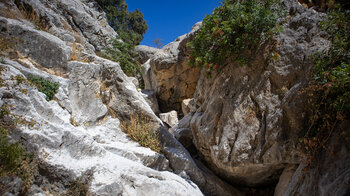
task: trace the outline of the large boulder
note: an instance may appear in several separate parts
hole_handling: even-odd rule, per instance
[[[193,38],[202,23],[198,23],[192,28],[191,32],[179,37],[173,42],[165,46],[160,50],[153,54],[151,58],[142,65],[142,71],[146,89],[153,89],[157,94],[160,110],[163,112],[167,112],[174,109],[179,113],[181,113],[181,103],[183,99],[193,97],[200,71],[198,68],[191,68],[187,62],[187,56],[188,52],[186,47],[186,43]]]
[[[242,66],[235,62],[228,62],[228,65],[217,71],[213,71],[212,77],[208,78],[203,70],[198,82],[194,97],[197,107],[196,112],[192,114],[190,125],[193,135],[195,146],[212,170],[232,184],[251,187],[274,186],[278,181],[280,175],[286,166],[300,163],[300,154],[297,146],[298,142],[298,135],[303,131],[306,112],[304,106],[307,100],[299,93],[308,82],[312,65],[310,57],[313,53],[323,50],[329,46],[329,42],[323,38],[325,34],[317,26],[323,15],[312,9],[304,9],[297,1],[287,0],[282,3],[290,15],[283,25],[283,31],[274,37],[275,49],[271,49],[271,43],[262,43],[248,66]],[[278,59],[269,58],[272,52],[278,55]]]

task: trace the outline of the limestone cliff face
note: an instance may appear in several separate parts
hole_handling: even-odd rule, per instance
[[[283,31],[274,37],[272,42],[260,44],[257,54],[254,54],[249,66],[242,66],[228,58],[228,65],[212,73],[212,78],[207,77],[204,69],[201,73],[193,96],[196,108],[182,119],[171,131],[185,146],[190,147],[189,141],[193,139],[193,144],[200,155],[214,172],[231,184],[243,187],[274,187],[279,181],[275,195],[296,195],[301,194],[305,195],[318,193],[326,195],[333,190],[342,195],[349,189],[344,188],[348,182],[349,172],[347,149],[344,145],[333,147],[343,149],[341,158],[340,151],[333,162],[325,156],[317,168],[324,169],[326,164],[331,164],[324,175],[316,169],[311,171],[309,176],[302,180],[298,179],[302,172],[303,165],[301,164],[296,173],[293,172],[303,160],[298,147],[299,136],[306,126],[307,117],[305,105],[307,99],[300,92],[308,84],[313,63],[310,58],[312,54],[328,48],[330,43],[325,39],[326,33],[321,31],[318,24],[325,15],[313,9],[304,8],[297,0],[284,0],[282,3],[288,15],[283,26]],[[163,79],[152,77],[157,83],[172,77],[165,74]],[[326,175],[331,175],[337,185],[326,179]],[[341,169],[335,169],[335,164],[340,164]],[[317,186],[329,186],[330,188],[317,188]],[[279,58],[271,58],[272,53]],[[158,91],[161,101],[163,95]],[[346,172],[343,176],[339,170]],[[156,60],[151,58],[151,63]],[[319,174],[322,179],[317,179]]]
[[[11,130],[10,135],[13,140],[20,142],[39,159],[39,173],[35,176],[35,180],[29,191],[28,195],[64,194],[77,178],[85,174],[92,177],[88,187],[91,195],[200,195],[212,192],[219,195],[227,195],[239,192],[213,175],[200,169],[182,145],[176,141],[156,115],[132,82],[122,71],[119,64],[96,56],[116,34],[106,21],[105,15],[94,0],[1,0],[0,5],[0,33],[1,49],[0,54],[3,60],[0,62],[1,70],[0,105],[13,105],[12,114],[34,121],[36,126],[18,125],[17,129]],[[141,114],[151,119],[154,129],[159,133],[164,155],[143,147],[128,138],[120,128],[121,122],[128,120],[133,113]],[[32,85],[18,84],[14,78],[18,77],[26,79],[29,75],[42,77],[47,80],[59,83],[59,89],[52,101],[46,101],[45,95]],[[18,178],[12,182],[11,178],[0,177],[0,185],[6,190],[0,190],[0,194],[18,194],[21,182]]]
[[[241,66],[234,62],[229,62],[229,64],[209,78],[202,74],[198,82],[194,97],[198,108],[192,115],[190,126],[194,137],[194,144],[202,155],[215,171],[231,182],[239,185],[258,186],[271,183],[277,180],[282,170],[286,165],[299,163],[300,157],[297,149],[298,135],[304,128],[304,121],[306,117],[304,107],[305,97],[297,95],[307,83],[312,65],[310,58],[311,54],[328,46],[328,41],[322,38],[322,33],[317,25],[323,15],[311,9],[306,10],[294,1],[284,1],[284,3],[291,2],[288,12],[292,14],[290,19],[283,26],[283,31],[274,38],[275,49],[268,43],[262,44],[253,58],[254,59],[249,66]],[[278,54],[278,59],[273,59],[268,55],[272,53]]]

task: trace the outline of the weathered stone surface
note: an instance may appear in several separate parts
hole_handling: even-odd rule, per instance
[[[69,36],[74,38],[76,42],[81,44],[92,53],[95,50],[99,51],[107,45],[108,40],[116,35],[113,29],[109,26],[104,13],[100,8],[96,2],[87,0],[73,0],[51,1],[43,0],[45,1],[31,0],[22,0],[15,3],[17,7],[30,13],[32,11],[40,17],[43,24],[38,25],[42,27],[44,25],[47,31],[55,35],[60,38]]]
[[[13,114],[22,115],[37,122],[38,126],[30,127],[24,125],[20,127],[11,135],[14,140],[22,138],[26,147],[42,160],[39,166],[42,173],[31,189],[33,193],[41,194],[43,190],[59,194],[65,191],[73,181],[84,173],[88,173],[93,176],[89,189],[92,194],[103,195],[154,195],[158,194],[171,195],[202,195],[201,191],[190,181],[194,181],[206,192],[214,191],[219,194],[224,195],[236,190],[210,175],[204,173],[196,164],[188,153],[167,130],[130,79],[123,72],[118,64],[96,56],[94,52],[105,46],[108,40],[116,34],[105,22],[104,13],[99,10],[94,1],[86,0],[63,1],[30,0],[8,1],[0,4],[1,37],[20,39],[15,27],[28,36],[24,46],[18,41],[18,49],[14,48],[8,53],[3,53],[7,70],[0,76],[8,82],[9,88],[0,88],[1,104],[11,104],[15,106]],[[128,121],[132,113],[140,113],[150,118],[154,124],[154,129],[160,133],[163,148],[170,160],[130,140],[120,129],[120,121]],[[21,84],[21,88],[28,90],[28,94],[23,94],[18,88],[10,76],[20,75],[26,78],[29,74],[42,77],[48,80],[60,83],[60,88],[53,101],[47,102],[44,94],[40,92],[34,87]],[[43,18],[47,26],[37,25],[29,17],[9,18],[10,13],[21,14],[19,8],[27,9]],[[58,188],[50,189],[52,179],[59,184]],[[175,167],[177,174],[183,174],[184,179],[168,171],[173,171]],[[52,47],[47,52],[45,45]],[[51,49],[57,53],[50,53]]]
[[[285,167],[285,168],[282,173],[280,177],[279,178],[278,184],[277,184],[274,192],[274,196],[282,196],[284,191],[287,189],[288,185],[290,182],[293,176],[293,175],[297,168],[297,165],[292,165]]]
[[[160,49],[147,46],[143,45],[139,45],[135,47],[135,49],[139,56],[139,59],[138,59],[141,64],[143,64],[152,57],[155,53],[159,51]]]
[[[155,92],[151,90],[143,90],[141,91],[142,95],[145,99],[152,109],[154,113],[158,115],[160,113],[158,103]]]
[[[183,115],[187,115],[190,112],[195,112],[196,108],[195,103],[193,98],[189,99],[185,99],[183,100],[181,105],[182,107],[182,109]]]
[[[141,65],[141,71],[142,77],[144,81],[145,87],[145,89],[155,91],[151,89],[155,89],[152,87],[151,70],[150,63],[150,59],[145,62],[145,63]]]
[[[296,195],[296,194],[305,195],[318,195],[322,196],[331,195],[349,195],[350,191],[350,148],[349,144],[350,136],[350,121],[346,119],[330,137],[327,143],[327,151],[321,147],[316,157],[313,157],[313,163],[307,167],[304,162],[301,163],[294,174],[288,186],[283,193],[283,196]]]
[[[173,134],[176,139],[192,154],[196,151],[194,146],[193,143],[193,136],[192,132],[190,128],[190,122],[192,118],[192,115],[186,115],[180,120],[179,121],[176,125],[169,129],[169,132]]]
[[[19,93],[16,82],[11,81],[11,76],[22,75],[20,70],[12,66],[6,66],[2,76],[9,88],[0,88],[0,95],[4,103],[16,106],[12,113],[24,116],[28,119],[34,120],[37,124],[33,127],[22,125],[14,134],[14,138],[21,137],[26,141],[25,145],[39,152],[41,163],[51,166],[46,168],[48,172],[59,176],[65,174],[65,183],[67,184],[83,173],[90,172],[93,176],[90,187],[90,192],[99,195],[115,195],[122,193],[127,195],[142,194],[156,194],[160,192],[169,195],[201,195],[199,189],[191,182],[169,172],[161,172],[148,168],[151,167],[162,171],[169,170],[169,162],[165,157],[139,145],[128,138],[119,128],[120,123],[118,119],[112,118],[107,116],[103,119],[90,119],[89,123],[73,126],[70,120],[72,115],[55,101],[46,102],[44,95],[34,87],[21,84],[20,88],[27,89],[29,94]],[[70,93],[75,90],[79,95],[80,89],[76,89],[76,84],[80,77],[81,81],[80,86],[86,91],[94,91],[96,87],[90,83],[92,78],[100,66],[93,64],[87,64],[76,62],[71,62],[71,75],[75,75],[70,80],[69,90],[62,90]],[[79,109],[87,111],[81,113],[82,119],[89,118],[95,106],[91,104],[82,104]],[[86,99],[79,96],[72,98],[73,95],[69,95],[74,113],[79,102],[74,99]],[[91,67],[82,73],[81,66]],[[6,60],[6,64],[16,64],[16,62]],[[11,95],[3,98],[4,94]],[[47,77],[54,77],[50,75],[46,73]],[[60,82],[60,77],[55,77]],[[85,95],[85,91],[80,93]]]
[[[66,46],[65,42],[54,36],[46,32],[36,30],[32,26],[20,21],[2,17],[0,15],[0,28],[2,32],[2,38],[8,40],[8,47],[14,49],[18,50],[24,57],[28,57],[32,59],[41,65],[46,68],[54,68],[60,70],[67,70],[67,63],[70,57],[71,53],[71,49],[67,46]],[[52,58],[47,58],[49,56]]]
[[[178,116],[176,111],[172,111],[165,113],[161,113],[159,114],[159,118],[165,123],[171,127],[172,127],[178,123]]]
[[[133,77],[129,77],[129,80],[131,80],[133,84],[134,84],[137,89],[139,88],[139,83],[137,79],[138,78]]]
[[[70,73],[69,98],[71,102],[72,108],[72,117],[76,122],[80,124],[96,122],[97,121],[104,118],[108,110],[106,106],[99,97],[102,93],[100,91],[102,85],[100,81],[96,80],[99,76],[99,66],[94,64],[83,63],[81,62],[73,61],[69,63]]]
[[[186,43],[194,36],[200,25],[201,24],[196,24],[190,33],[179,37],[173,42],[165,46],[154,54],[142,67],[143,78],[145,82],[146,89],[153,89],[157,94],[160,110],[163,112],[167,112],[174,109],[181,114],[181,103],[183,99],[193,97],[193,95],[199,75],[199,68],[190,68],[187,63],[186,52]]]
[[[20,195],[23,183],[21,179],[17,177],[1,177],[0,180],[0,194],[6,196],[11,196]]]
[[[97,27],[98,22],[90,20],[106,21],[103,13],[96,9],[96,3],[90,0],[70,1],[22,0],[24,1],[8,1],[0,4],[1,28],[5,30],[0,32],[2,37],[9,37],[10,32],[18,39],[16,32],[8,30],[9,26],[18,28],[27,34],[40,40],[40,45],[50,45],[57,50],[57,55],[42,51],[30,43],[28,38],[27,46],[18,46],[22,51],[13,48],[9,51],[0,51],[2,56],[6,56],[4,65],[9,69],[0,76],[9,83],[9,88],[0,88],[1,104],[11,104],[15,106],[13,113],[24,116],[28,119],[36,121],[38,126],[32,127],[22,126],[10,135],[16,140],[23,139],[23,144],[38,157],[43,160],[39,163],[40,172],[29,192],[48,195],[64,193],[73,181],[83,174],[92,175],[92,179],[89,187],[91,194],[104,195],[155,195],[159,194],[170,195],[202,195],[197,185],[206,193],[213,195],[228,195],[239,192],[213,175],[201,169],[182,145],[171,135],[146,101],[129,78],[125,75],[118,64],[96,56],[94,52],[105,45],[107,40],[115,35],[114,31],[110,34],[104,31],[110,29],[109,25]],[[127,122],[131,115],[136,113],[146,116],[153,122],[154,127],[159,133],[165,157],[139,145],[128,138],[120,129],[120,122]],[[23,94],[16,85],[16,81],[11,80],[11,76],[20,75],[24,77],[31,75],[39,76],[51,81],[59,82],[60,87],[53,100],[48,103],[45,99],[45,95],[32,87],[21,84],[21,88],[28,90],[28,94]],[[49,28],[37,26],[30,18],[10,18],[11,13],[20,14],[19,6],[25,7],[44,18]],[[60,51],[67,51],[67,58],[60,58]],[[167,171],[176,171],[177,176]],[[49,63],[53,58],[57,63]]]
[[[215,172],[233,184],[252,187],[272,185],[276,183],[286,164],[298,164],[300,160],[299,152],[297,147],[298,135],[303,129],[303,123],[305,119],[305,113],[304,108],[305,98],[297,94],[307,83],[311,67],[310,55],[329,46],[329,42],[322,38],[324,34],[317,26],[323,15],[313,10],[306,10],[295,1],[286,0],[282,3],[288,8],[287,12],[292,13],[289,20],[283,26],[283,32],[274,37],[278,45],[274,51],[270,50],[269,42],[261,45],[249,66],[241,66],[234,62],[229,62],[229,64],[213,74],[211,78],[206,77],[205,72],[202,73],[198,82],[194,98],[196,103],[199,107],[192,116],[191,125],[195,145],[201,155]],[[280,59],[276,60],[269,59],[270,52],[278,53]]]
[[[109,39],[115,37],[116,33],[108,24],[105,14],[101,9],[96,2],[88,0],[73,0],[51,1],[45,0],[41,1],[37,0],[24,0],[18,1],[10,0],[0,6],[0,16],[17,20],[17,23],[9,22],[8,26],[9,33],[16,37],[18,33],[25,35],[23,38],[17,40],[26,42],[17,45],[23,50],[26,49],[23,54],[29,54],[37,59],[49,61],[52,63],[47,65],[45,63],[40,65],[45,67],[50,66],[58,66],[68,60],[71,54],[70,50],[65,61],[54,61],[58,58],[62,58],[59,54],[61,50],[66,51],[65,47],[57,46],[58,40],[66,41],[68,46],[72,48],[77,58],[82,58],[84,52],[93,53],[96,51],[100,51],[108,45]],[[56,56],[52,53],[53,60],[43,58],[48,55],[53,51],[57,51]],[[82,47],[72,47],[72,43]],[[35,53],[42,54],[47,54],[41,57]],[[30,41],[39,43],[31,45]],[[48,39],[45,45],[43,39]],[[28,29],[29,26],[36,31]],[[38,37],[38,33],[43,34]],[[29,46],[34,48],[29,50]],[[52,34],[45,36],[45,34]]]
[[[177,141],[174,138],[167,130],[160,131],[160,136],[163,146],[162,150],[164,154],[169,160],[170,166],[174,171],[177,174],[183,177],[183,178],[190,179],[196,183],[201,189],[205,195],[215,195],[219,196],[224,195],[234,195],[238,196],[243,195],[242,193],[219,178],[215,175],[203,165],[199,162],[193,159],[192,158],[188,151],[186,151],[182,145]]]

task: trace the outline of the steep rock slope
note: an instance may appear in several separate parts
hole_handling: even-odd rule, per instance
[[[0,89],[1,105],[12,105],[11,113],[36,123],[32,126],[24,124],[10,131],[11,138],[24,144],[39,160],[39,172],[28,194],[62,194],[80,177],[91,177],[88,189],[92,194],[101,195],[202,195],[197,185],[205,192],[212,192],[221,195],[238,192],[218,179],[200,170],[187,151],[168,132],[131,81],[123,72],[118,64],[94,55],[108,44],[108,40],[116,34],[108,25],[104,14],[93,0],[56,1],[38,0],[7,1],[1,0],[0,8],[1,56],[5,58],[1,63],[1,78],[3,82]],[[139,113],[151,119],[154,128],[160,135],[164,156],[141,146],[127,137],[120,129],[120,121],[129,121],[131,113]],[[19,83],[15,78],[23,78],[25,82],[32,75],[59,83],[59,89],[52,101],[47,101],[45,95],[28,83]],[[3,191],[14,194],[18,194],[18,186],[12,186],[4,176],[0,184],[8,187]],[[177,175],[168,171],[174,171]]]

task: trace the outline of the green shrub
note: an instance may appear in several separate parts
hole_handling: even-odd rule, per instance
[[[132,115],[129,123],[122,123],[121,127],[124,132],[128,134],[129,137],[140,144],[141,146],[150,148],[151,149],[156,152],[160,153],[161,149],[158,135],[152,128],[151,122],[145,117],[138,115]]]
[[[14,124],[6,124],[3,119],[4,116],[11,116],[7,106],[3,105],[0,109],[2,114],[0,118],[1,121],[0,126],[0,177],[13,175],[17,176],[21,178],[23,182],[22,187],[22,193],[24,194],[28,191],[32,184],[34,179],[34,175],[37,168],[37,164],[32,155],[28,152],[25,149],[20,143],[16,143],[10,142],[8,135],[8,127],[14,127]]]
[[[310,118],[308,124],[310,125],[303,140],[305,145],[306,151],[310,153],[324,146],[332,133],[340,123],[349,118],[350,110],[350,39],[349,35],[350,29],[350,12],[343,10],[337,6],[328,12],[328,17],[320,23],[321,28],[328,32],[331,43],[329,50],[322,51],[313,55],[314,65],[312,84],[307,89],[310,100]]]
[[[5,61],[3,57],[1,55],[0,58],[0,63],[3,64],[5,63]]]
[[[119,35],[121,39],[125,42],[135,46],[139,44],[143,38],[143,34],[147,31],[148,27],[144,18],[143,14],[137,8],[134,12],[128,11],[128,7],[125,0],[97,0],[98,3],[106,13],[108,21],[110,25]]]
[[[138,79],[140,88],[144,88],[144,83],[141,74],[141,67],[140,63],[136,60],[138,57],[137,53],[135,49],[134,45],[131,44],[126,42],[121,41],[120,36],[115,37],[117,38],[111,40],[110,43],[110,47],[104,49],[104,52],[99,54],[102,57],[108,59],[112,61],[118,62],[120,65],[125,74],[128,76],[134,77]]]
[[[199,31],[194,40],[187,44],[192,50],[189,60],[190,65],[194,66],[205,67],[209,74],[213,69],[217,69],[225,63],[225,58],[234,57],[236,61],[244,65],[248,63],[251,56],[257,48],[261,41],[270,39],[275,32],[279,30],[276,25],[277,21],[277,16],[275,10],[277,10],[276,0],[267,0],[263,1],[257,0],[238,0],[234,1],[230,0],[223,0],[220,6],[214,9],[213,13],[205,17],[203,21],[202,26]]]
[[[55,82],[53,82],[46,80],[43,78],[35,76],[30,75],[29,77],[28,75],[28,80],[38,88],[38,90],[46,95],[46,100],[49,101],[52,99],[57,92],[59,88],[59,83]]]
[[[104,49],[100,56],[119,63],[122,69],[126,75],[136,77],[139,81],[140,87],[143,88],[143,81],[141,75],[141,66],[137,60],[138,56],[136,52],[134,47],[140,43],[143,38],[143,34],[147,31],[148,27],[144,18],[143,14],[137,8],[134,12],[128,11],[128,7],[125,0],[97,0],[97,2],[102,8],[106,13],[109,24],[118,34],[115,39],[112,39],[110,43],[110,47]]]
[[[141,66],[135,59],[137,58],[137,54],[135,50],[133,45],[121,41],[121,39],[117,39],[120,37],[118,37],[112,40],[111,41],[111,46],[110,48],[106,48],[102,56],[103,57],[119,63],[122,69],[126,75],[131,76],[136,76],[139,72],[140,74]]]
[[[25,157],[25,152],[23,148],[19,144],[15,143],[10,143],[8,139],[8,130],[1,127],[0,130],[0,157],[2,166],[3,166],[7,167],[5,168],[11,170],[15,170],[23,160],[24,155]]]

